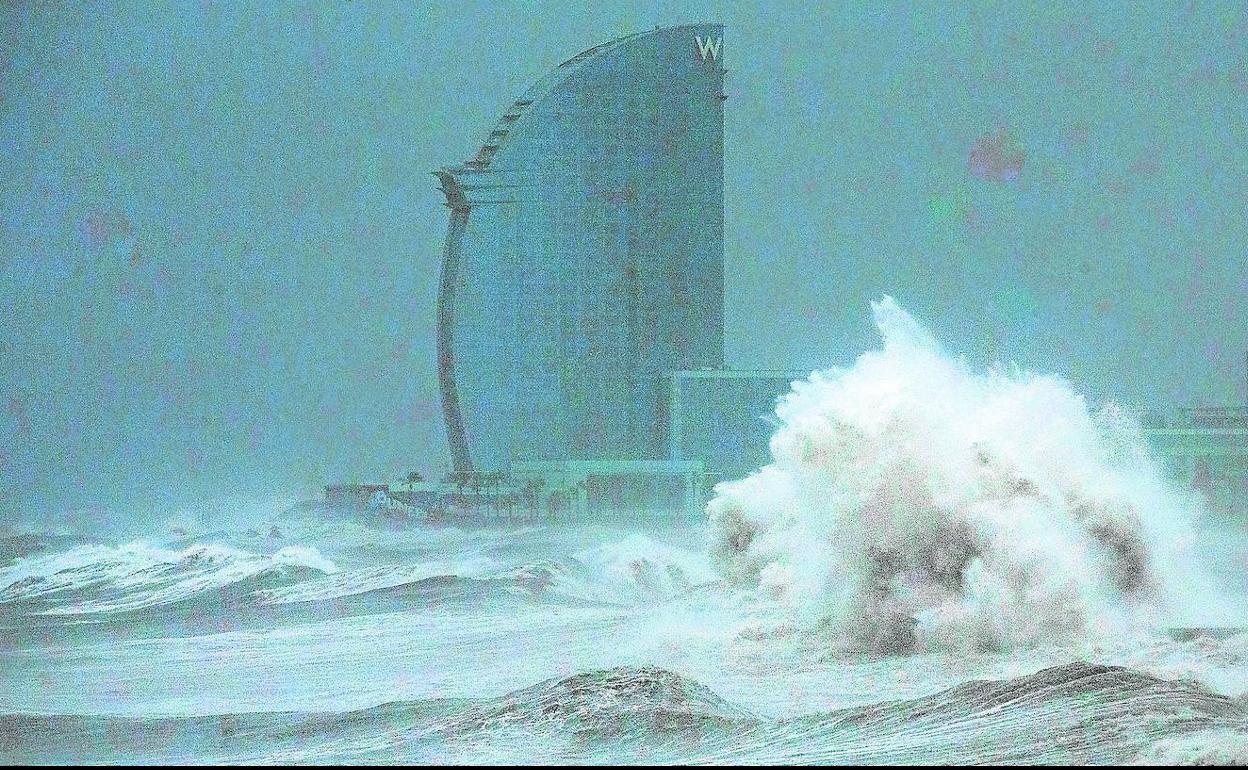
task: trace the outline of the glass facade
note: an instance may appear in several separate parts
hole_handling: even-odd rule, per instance
[[[666,413],[669,458],[673,461],[697,460],[703,463],[711,483],[744,476],[770,462],[769,441],[775,426],[773,421],[777,401],[791,390],[793,381],[807,378],[810,373],[794,372],[731,370],[674,371],[670,376]]]
[[[671,371],[723,365],[723,33],[720,25],[693,25],[635,34],[592,48],[563,63],[507,109],[473,160],[437,172],[451,212],[439,292],[438,347],[440,384],[453,461],[457,470],[498,470],[517,460],[659,459],[667,457],[666,430],[661,417]]]

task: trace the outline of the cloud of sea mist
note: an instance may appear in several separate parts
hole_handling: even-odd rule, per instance
[[[848,369],[815,372],[778,402],[770,464],[744,479],[719,484],[708,506],[712,560],[727,580],[790,613],[793,625],[842,649],[886,653],[938,650],[1002,650],[1028,646],[1114,639],[1164,625],[1167,615],[1209,592],[1191,556],[1198,499],[1170,483],[1148,452],[1137,422],[1112,403],[1094,412],[1064,379],[997,366],[981,372],[948,355],[927,331],[887,295],[871,307],[884,347],[864,354]]]

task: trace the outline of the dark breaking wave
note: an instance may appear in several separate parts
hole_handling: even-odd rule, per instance
[[[769,719],[731,704],[698,683],[658,668],[618,668],[551,680],[492,699],[400,702],[342,714],[237,714],[179,719],[0,715],[0,750],[13,762],[275,761],[298,762],[513,762],[584,763],[659,762],[704,763],[987,763],[1028,764],[1248,761],[1248,711],[1244,704],[1185,682],[1166,681],[1124,668],[1075,662],[1012,680],[969,682],[931,696],[786,719]]]

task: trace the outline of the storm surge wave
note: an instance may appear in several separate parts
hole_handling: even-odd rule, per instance
[[[553,679],[497,697],[396,702],[346,714],[255,713],[179,718],[136,718],[0,714],[0,732],[10,759],[54,762],[63,756],[85,762],[130,761],[177,762],[192,757],[217,761],[490,763],[520,756],[543,763],[700,762],[869,764],[884,763],[1065,763],[1153,761],[1160,756],[1171,762],[1242,761],[1248,757],[1248,714],[1242,704],[1187,683],[1162,680],[1124,668],[1075,663],[1010,680],[969,682],[925,697],[779,719],[752,713],[723,699],[698,682],[658,667],[619,667]]]
[[[1191,553],[1199,507],[1194,497],[1171,486],[1147,450],[1138,423],[1112,403],[1095,410],[1063,379],[998,365],[981,372],[945,352],[932,335],[888,296],[871,307],[884,346],[861,355],[850,368],[817,372],[778,402],[770,464],[744,479],[720,484],[709,506],[712,560],[730,584],[747,590],[762,604],[781,609],[778,630],[803,632],[849,652],[904,653],[923,650],[986,651],[1121,638],[1162,626],[1185,602],[1210,594]]]

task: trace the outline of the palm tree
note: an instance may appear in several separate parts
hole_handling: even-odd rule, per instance
[[[478,513],[481,506],[482,474],[477,472],[467,473],[467,484],[473,490],[474,496],[474,514]]]
[[[531,511],[536,504],[536,486],[534,480],[530,479],[525,481],[524,487],[522,493],[524,505]]]
[[[469,478],[469,473],[462,471],[456,471],[449,474],[445,477],[446,482],[455,485],[459,492],[461,498],[463,497]]]
[[[407,484],[409,493],[414,491],[415,484],[422,483],[424,479],[423,475],[415,471],[410,471],[402,481]]]
[[[485,498],[489,498],[489,489],[492,483],[492,472],[483,472],[478,474],[476,478],[477,502],[479,507],[484,505],[482,492],[485,492]]]
[[[490,498],[492,509],[496,519],[500,516],[500,504],[499,497],[502,483],[506,475],[501,472],[496,471],[485,474],[485,481],[488,487],[492,488],[493,492]]]
[[[567,498],[567,493],[562,490],[558,490],[551,493],[548,498],[548,506],[550,515],[552,520],[557,520],[560,514],[562,514],[565,502]]]
[[[574,489],[576,504],[576,514],[582,518],[587,515],[589,482],[588,479],[583,479],[574,484]]]

